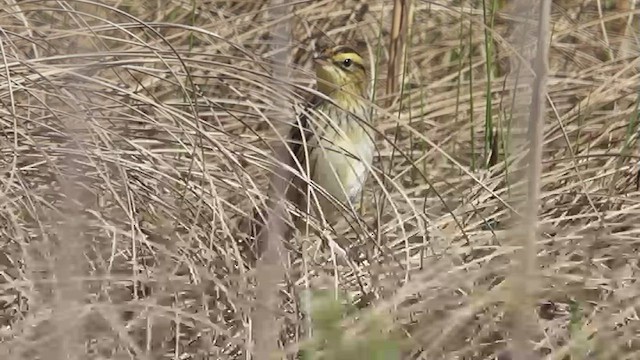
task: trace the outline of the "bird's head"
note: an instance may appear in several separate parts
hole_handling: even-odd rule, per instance
[[[348,107],[350,99],[355,99],[366,96],[367,80],[365,67],[363,59],[353,48],[341,45],[328,48],[321,52],[314,60],[319,91],[331,98],[340,105]]]

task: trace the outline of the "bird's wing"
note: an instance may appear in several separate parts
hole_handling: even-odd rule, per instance
[[[308,182],[303,179],[299,174],[307,174],[307,170],[312,171],[314,164],[311,163],[307,164],[307,155],[311,150],[310,143],[315,135],[309,118],[310,114],[318,105],[320,101],[319,97],[314,97],[308,104],[304,111],[300,112],[295,122],[293,123],[288,135],[287,141],[293,155],[296,158],[291,158],[289,163],[290,167],[299,170],[292,174],[287,191],[287,199],[293,203],[301,211],[305,212],[304,199],[306,198]]]
[[[306,155],[309,150],[307,144],[312,140],[314,133],[310,126],[309,113],[309,109],[314,109],[318,104],[320,99],[316,96],[308,103],[306,111],[301,112],[293,123],[286,139],[287,145],[290,149],[287,166],[298,170],[289,174],[288,185],[286,191],[286,199],[291,202],[302,212],[306,211],[305,201],[308,183],[298,174],[303,174],[307,172]],[[254,211],[253,220],[249,232],[254,240],[258,240],[259,235],[262,231],[266,218],[266,214],[265,209],[257,208]],[[258,242],[255,250],[257,256],[262,252],[261,245]],[[309,168],[312,168],[313,164],[309,164]]]

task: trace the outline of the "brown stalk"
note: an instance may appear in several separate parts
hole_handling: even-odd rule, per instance
[[[389,50],[389,55],[388,72],[386,86],[387,101],[386,106],[389,107],[394,101],[399,90],[399,81],[404,73],[404,68],[406,52],[406,44],[408,35],[411,28],[412,17],[412,0],[394,0],[393,15],[391,28]]]

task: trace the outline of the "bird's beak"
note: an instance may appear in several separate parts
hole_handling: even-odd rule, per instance
[[[313,59],[315,64],[323,66],[328,64],[328,58],[326,55],[319,53],[321,54],[316,54]]]

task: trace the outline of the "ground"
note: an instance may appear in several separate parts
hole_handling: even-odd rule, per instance
[[[527,2],[412,2],[409,31],[394,30],[393,1],[304,1],[287,8],[276,1],[107,1],[99,2],[9,1],[0,17],[2,66],[0,71],[2,195],[0,245],[0,355],[7,359],[161,359],[247,358],[253,348],[326,359],[518,359],[527,349],[547,359],[634,359],[640,355],[638,308],[638,204],[639,22],[636,2],[555,1],[550,14],[526,14]],[[337,260],[318,237],[297,235],[271,247],[281,251],[257,262],[246,229],[256,207],[272,194],[267,183],[270,170],[278,167],[272,146],[315,87],[310,58],[316,45],[323,43],[353,43],[369,59],[378,148],[360,209],[321,235],[349,245],[349,262]],[[538,23],[550,24],[546,38],[550,40],[546,83],[539,83]],[[536,121],[543,126],[540,135],[527,129]],[[538,145],[541,158],[526,156]],[[542,103],[545,112],[536,118],[534,109]]]

